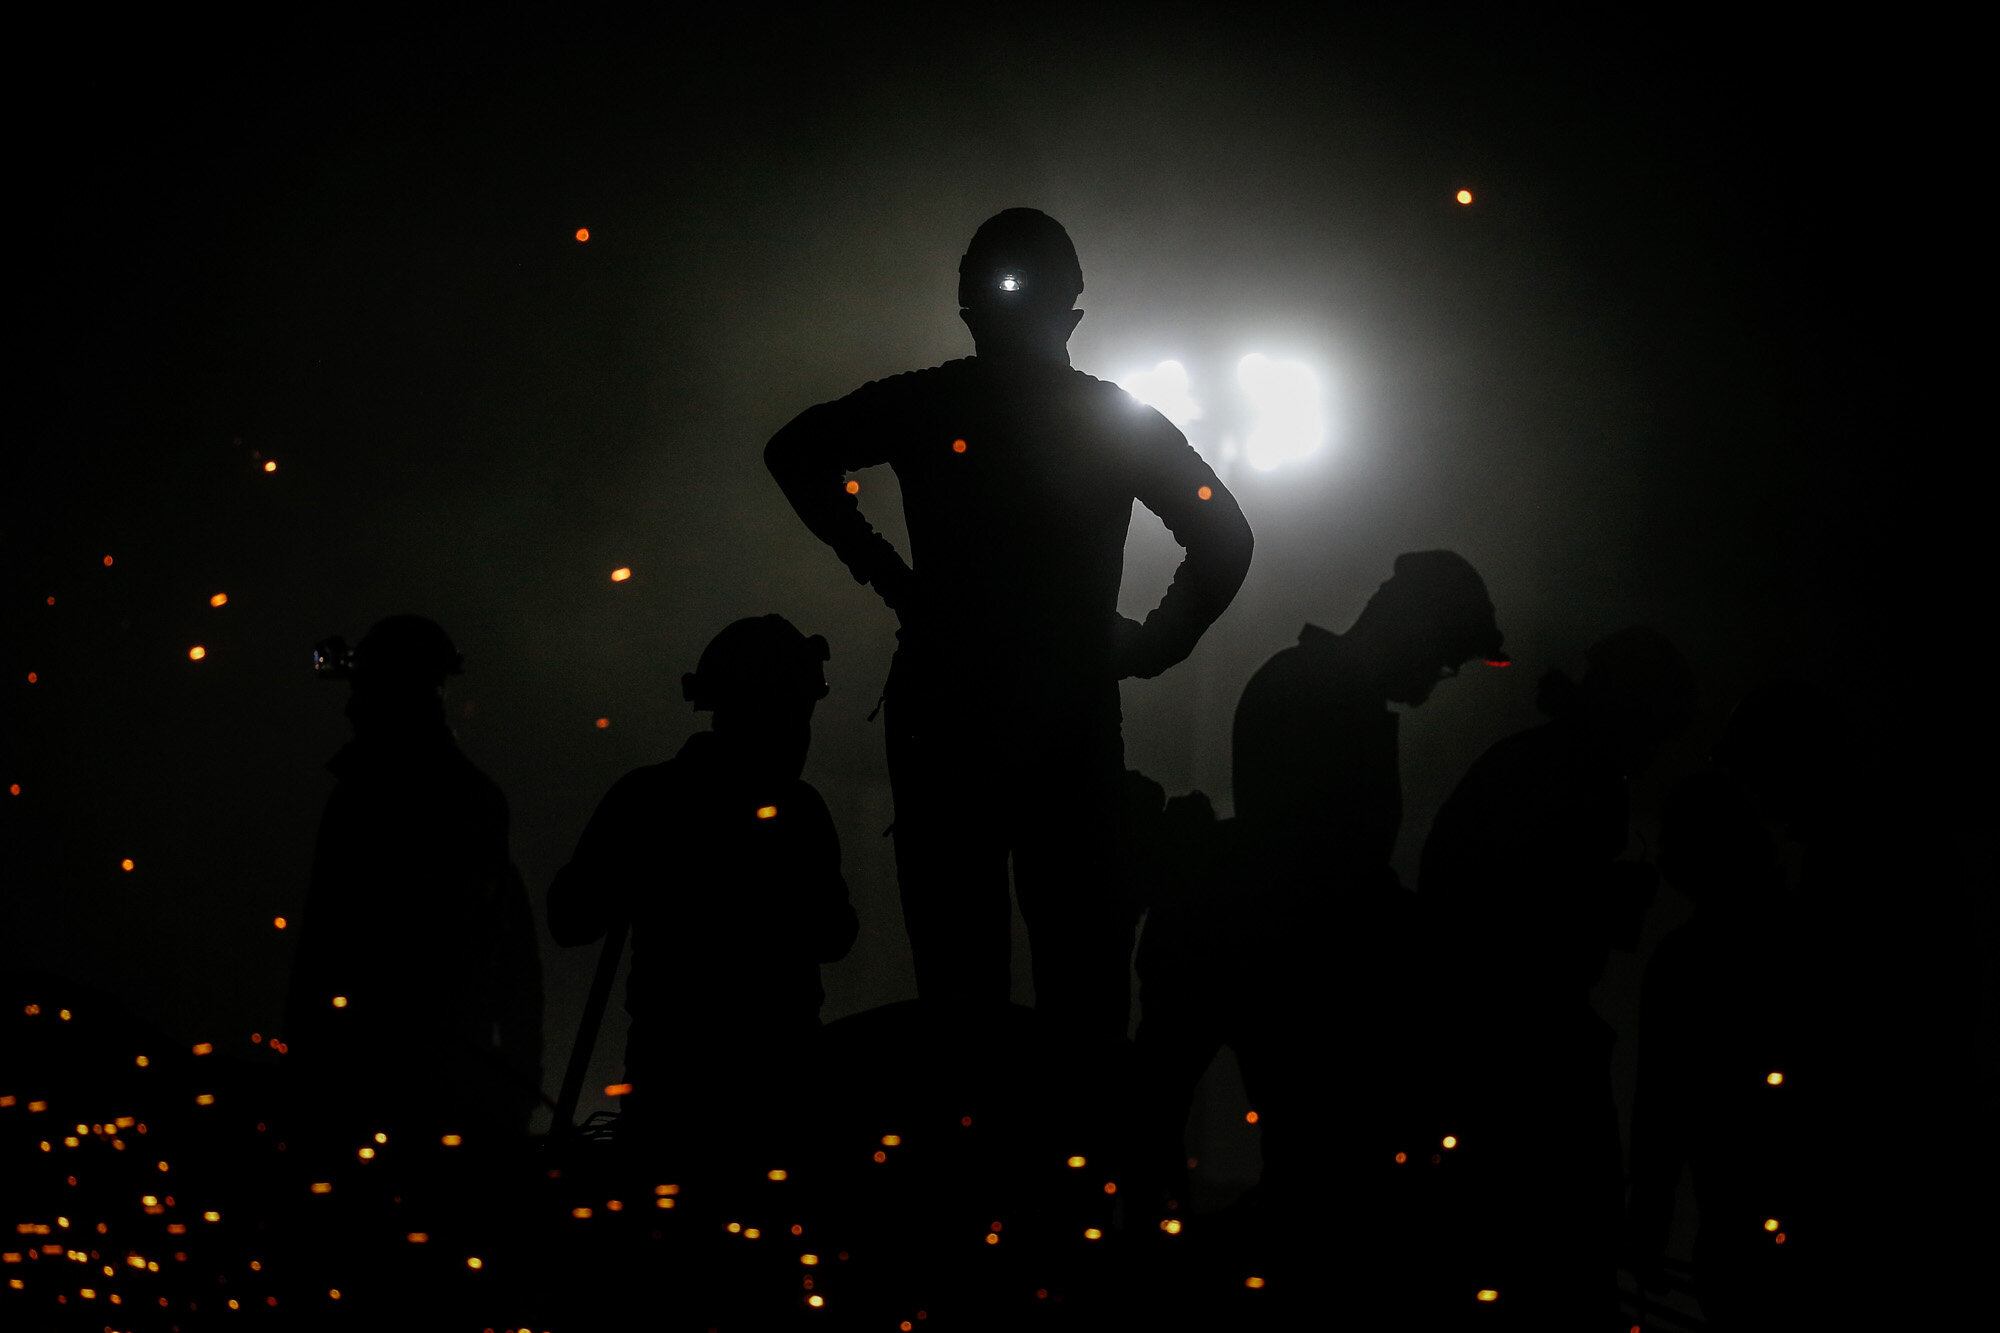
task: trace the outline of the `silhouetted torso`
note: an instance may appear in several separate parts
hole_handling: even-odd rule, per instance
[[[903,495],[915,589],[901,603],[904,650],[933,654],[940,671],[979,666],[978,692],[1015,688],[1037,694],[1077,679],[1116,680],[1113,637],[1126,535],[1135,498],[1158,515],[1189,550],[1188,561],[1150,625],[1146,667],[1159,670],[1184,656],[1233,595],[1248,559],[1249,534],[1234,501],[1170,422],[1115,386],[1060,364],[999,365],[969,358],[867,384],[845,398],[809,409],[772,439],[766,461],[804,520],[863,579],[902,560],[867,524],[841,476],[885,462],[895,469]]]
[[[508,810],[502,793],[467,760],[440,719],[413,728],[363,733],[327,765],[339,780],[323,814],[290,994],[287,1034],[299,1075],[324,1112],[355,1106],[372,1115],[452,1121],[471,1134],[491,1127],[521,1132],[539,1086],[541,994],[535,927],[525,891],[508,855]]]
[[[682,1093],[734,1069],[770,1063],[777,1053],[796,1050],[819,1027],[820,964],[846,955],[858,926],[840,870],[838,838],[824,802],[812,786],[799,779],[770,781],[742,771],[716,732],[692,735],[672,761],[632,771],[602,801],[549,894],[550,928],[560,944],[588,943],[621,919],[632,923],[633,950],[626,1006],[632,1018],[626,1070],[638,1096]]]
[[[1251,678],[1236,708],[1233,733],[1232,783],[1237,815],[1249,837],[1280,846],[1286,857],[1311,859],[1315,875],[1330,878],[1385,871],[1394,851],[1403,809],[1398,760],[1398,719],[1375,690],[1344,665],[1340,636],[1313,625],[1303,627],[1298,644],[1273,656]]]

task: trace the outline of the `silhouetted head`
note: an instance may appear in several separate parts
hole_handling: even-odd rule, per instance
[[[1753,906],[1778,892],[1783,882],[1777,848],[1744,787],[1726,773],[1712,771],[1694,775],[1680,784],[1669,798],[1662,815],[1659,866],[1666,878],[1691,899],[1727,907]]]
[[[1067,364],[1066,342],[1084,313],[1071,308],[1084,286],[1076,251],[1065,230],[1052,218],[1036,209],[1012,208],[995,215],[978,228],[959,264],[959,313],[972,332],[979,356],[1006,361],[1054,361]]]
[[[695,672],[682,676],[684,697],[698,710],[713,711],[715,733],[726,738],[755,767],[788,771],[793,778],[802,770],[810,739],[810,720],[815,704],[829,693],[822,666],[831,656],[824,636],[805,636],[781,616],[772,614],[739,620],[724,628],[703,651]]]
[[[1713,760],[1733,775],[1773,818],[1795,829],[1809,822],[1809,817],[1824,801],[1827,786],[1840,766],[1840,757],[1849,740],[1838,704],[1818,688],[1800,681],[1774,681],[1758,686],[1743,698],[1730,715]]]
[[[1424,703],[1439,682],[1455,674],[1465,662],[1477,658],[1501,666],[1508,662],[1484,581],[1464,558],[1450,551],[1408,552],[1397,557],[1392,574],[1371,599],[1345,639],[1366,650],[1376,669],[1386,700],[1415,706]]]
[[[1593,745],[1623,776],[1634,776],[1649,767],[1662,745],[1684,732],[1692,720],[1697,694],[1693,672],[1684,658],[1664,635],[1643,627],[1629,627],[1595,643],[1586,653],[1586,672],[1580,686],[1559,670],[1552,670],[1542,679],[1536,703],[1547,716],[1580,724]]]
[[[426,617],[406,614],[389,616],[376,623],[353,649],[344,672],[354,694],[347,713],[358,727],[401,727],[442,721],[442,693],[446,677],[463,673],[463,659],[442,627]]]

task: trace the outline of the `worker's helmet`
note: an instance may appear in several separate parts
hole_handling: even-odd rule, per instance
[[[1455,663],[1476,657],[1496,666],[1510,662],[1502,647],[1503,636],[1496,623],[1495,610],[1481,576],[1461,555],[1444,550],[1401,553],[1395,560],[1392,577],[1371,600],[1369,611],[1410,629],[1421,626],[1437,636],[1440,654]]]
[[[315,673],[323,678],[348,679],[373,687],[441,687],[446,676],[463,674],[463,658],[441,626],[426,617],[406,614],[389,616],[376,623],[354,648],[336,636],[315,646]]]
[[[779,614],[739,619],[723,629],[702,652],[695,672],[682,676],[684,697],[699,711],[747,703],[824,699],[829,691],[822,665],[830,659],[829,645],[822,635],[805,636]]]
[[[978,311],[1023,310],[1049,312],[1068,311],[1084,287],[1077,252],[1062,225],[1037,209],[1012,207],[990,218],[977,229],[959,265],[959,307]]]

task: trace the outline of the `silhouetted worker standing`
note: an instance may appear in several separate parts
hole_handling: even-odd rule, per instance
[[[1066,342],[1083,314],[1071,306],[1084,287],[1075,251],[1061,225],[1034,209],[1007,209],[980,226],[960,264],[959,303],[978,355],[874,383],[803,413],[771,439],[765,460],[804,523],[900,615],[899,645],[886,693],[899,883],[922,996],[959,1002],[1004,1003],[1009,996],[1008,860],[1031,941],[1037,1007],[1103,1034],[1124,1033],[1132,919],[1118,904],[1116,859],[1122,766],[1118,680],[1156,675],[1184,659],[1233,597],[1248,569],[1252,536],[1235,500],[1167,418],[1115,387],[1069,368]],[[1124,543],[1135,498],[1159,516],[1187,552],[1168,593],[1142,626],[1117,614]],[[893,465],[902,488],[912,551],[908,562],[866,522],[844,476],[880,463]]]
[[[1675,790],[1662,817],[1660,867],[1666,879],[1695,902],[1694,917],[1661,941],[1645,971],[1630,1151],[1632,1185],[1628,1212],[1632,1263],[1643,1285],[1659,1286],[1682,1169],[1689,1171],[1699,1216],[1695,1247],[1698,1297],[1705,1317],[1718,1330],[1780,1330],[1800,1320],[1798,1247],[1783,1248],[1787,1231],[1814,1239],[1800,1193],[1801,1119],[1796,1096],[1767,1082],[1771,1073],[1800,1075],[1793,1009],[1800,991],[1793,953],[1793,913],[1777,844],[1741,785],[1723,773],[1707,772],[1688,779]]]
[[[1468,561],[1449,551],[1406,553],[1345,635],[1311,625],[1252,675],[1235,713],[1232,777],[1236,816],[1223,827],[1213,904],[1162,904],[1149,916],[1139,958],[1145,1008],[1137,1048],[1153,1099],[1171,1134],[1174,1161],[1196,1084],[1223,1042],[1235,1048],[1258,1119],[1265,1168],[1258,1196],[1282,1215],[1337,1194],[1360,1228],[1336,1247],[1352,1258],[1399,1239],[1385,1200],[1397,1152],[1417,1153],[1425,1111],[1420,1068],[1429,1055],[1431,1010],[1417,903],[1390,868],[1402,814],[1397,717],[1389,705],[1417,706],[1472,658],[1503,664],[1502,639],[1485,585]],[[1355,1272],[1365,1285],[1383,1275]],[[1309,1230],[1318,1244],[1324,1219]]]
[[[713,710],[713,730],[692,735],[672,760],[626,774],[603,799],[549,893],[550,933],[563,946],[587,944],[621,921],[632,924],[633,954],[628,991],[627,1095],[620,1131],[653,1146],[700,1141],[706,1153],[742,1148],[776,1152],[805,1086],[823,998],[819,965],[845,957],[859,929],[841,871],[838,838],[823,799],[801,776],[809,749],[813,707],[825,694],[826,639],[805,636],[778,615],[734,621],[706,647],[694,673],[683,677],[684,696],[699,710]]]
[[[1476,1179],[1473,1262],[1482,1286],[1509,1291],[1508,1308],[1529,1327],[1589,1327],[1615,1316],[1617,1240],[1622,1209],[1619,1136],[1608,1073],[1613,1031],[1591,1010],[1590,993],[1612,948],[1633,949],[1655,885],[1651,866],[1621,859],[1630,837],[1627,781],[1648,769],[1663,744],[1689,724],[1697,695],[1690,667],[1664,635],[1634,626],[1592,645],[1581,684],[1556,670],[1545,676],[1536,702],[1551,721],[1496,743],[1474,764],[1443,805],[1423,849],[1419,890],[1442,929],[1452,987],[1449,1030],[1461,1168]]]
[[[462,1134],[468,1142],[525,1131],[540,1088],[542,995],[536,931],[526,891],[508,854],[509,809],[501,791],[462,754],[444,718],[443,681],[462,670],[460,655],[437,623],[401,614],[379,621],[350,653],[338,639],[321,646],[319,672],[352,682],[347,713],[356,735],[326,767],[338,778],[321,821],[289,997],[286,1034],[305,1112],[349,1131],[374,1132],[410,1125]]]

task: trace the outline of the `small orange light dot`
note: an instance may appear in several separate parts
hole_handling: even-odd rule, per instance
[[[756,814],[757,818],[762,819],[770,819],[775,817],[778,809],[774,806],[762,806],[757,809]]]
[[[592,1210],[588,1207],[581,1206],[571,1209],[571,1217],[581,1220],[588,1220],[592,1215]]]
[[[575,233],[575,239],[579,242],[587,242],[590,238],[591,233],[588,228],[579,228]]]
[[[844,490],[851,495],[858,494],[861,486],[857,480],[850,480],[845,483]]]
[[[150,1062],[148,1057],[144,1055],[140,1055],[135,1058],[135,1063],[137,1067],[147,1067]]]
[[[333,996],[331,1002],[333,1007],[338,1008],[343,1008],[348,1007],[348,998],[344,996]]]
[[[1776,1218],[1765,1219],[1763,1226],[1767,1232],[1773,1232],[1777,1231],[1780,1224]]]
[[[192,660],[199,661],[206,657],[206,651],[204,647],[197,645],[190,648],[188,652],[188,657]]]
[[[278,464],[274,460],[263,463],[263,470],[268,473],[276,472]]]
[[[1259,1289],[1267,1285],[1264,1278],[1257,1276],[1251,1276],[1246,1278],[1244,1284],[1246,1288],[1255,1289]]]
[[[1443,1147],[1448,1150],[1457,1147],[1458,1141],[1455,1136],[1446,1135],[1441,1141]]]
[[[1782,1232],[1778,1232],[1774,1238],[1775,1243],[1783,1245],[1786,1241],[1786,1233]]]
[[[1066,1165],[1072,1168],[1083,1168],[1087,1163],[1087,1159],[1082,1156],[1072,1156],[1067,1159]]]
[[[990,1245],[997,1244],[1000,1238],[998,1234],[990,1233],[985,1238],[985,1243]]]
[[[621,1097],[631,1095],[633,1085],[629,1083],[618,1083],[604,1086],[604,1095],[612,1097]]]
[[[607,729],[609,725],[608,717],[601,717],[595,720],[595,726],[599,729]]]
[[[816,1294],[809,1297],[807,1303],[814,1308],[818,1308],[824,1306],[824,1298]]]
[[[953,441],[952,448],[955,453],[964,454],[967,450],[967,442],[961,438]]]
[[[1103,1188],[1103,1192],[1108,1195],[1113,1195],[1117,1193],[1117,1187],[1115,1182],[1107,1181]]]
[[[10,784],[9,790],[9,794],[16,796],[20,795],[22,789],[19,783]]]
[[[1085,1239],[1094,1241],[1101,1238],[1102,1232],[1096,1228],[1087,1228],[1084,1233]]]
[[[461,1135],[454,1133],[441,1136],[440,1142],[443,1146],[450,1147],[462,1146],[463,1140]]]
[[[631,571],[629,567],[621,567],[611,572],[611,580],[615,582],[620,582],[629,580],[631,576]]]
[[[480,1257],[467,1257],[466,1264],[467,1267],[475,1270],[483,1268],[483,1261]]]
[[[228,602],[228,596],[224,593],[215,593],[209,600],[209,604],[213,607],[220,607],[224,605]]]
[[[121,869],[129,873],[135,869],[135,862],[128,858],[121,861]]]
[[[1253,1110],[1246,1113],[1245,1118],[1246,1123],[1255,1124],[1259,1122],[1259,1114]]]
[[[774,1182],[780,1182],[785,1181],[788,1177],[788,1173],[782,1169],[775,1169],[767,1172],[767,1179]]]
[[[1484,1302],[1492,1302],[1497,1300],[1498,1296],[1497,1290],[1491,1289],[1482,1289],[1477,1292],[1477,1300]]]
[[[1403,1164],[1407,1162],[1407,1154],[1403,1152],[1399,1152],[1395,1154],[1394,1160],[1398,1164]]]
[[[886,1162],[887,1154],[883,1151],[878,1149],[873,1154],[873,1160],[878,1163]]]
[[[1205,485],[1198,488],[1197,495],[1200,500],[1206,501],[1212,498],[1212,489]]]
[[[281,931],[286,929],[288,925],[288,921],[286,917],[278,916],[273,918],[273,927]]]
[[[892,1134],[887,1134],[882,1137],[881,1141],[884,1146],[889,1147],[900,1146],[902,1141],[900,1135]]]
[[[103,566],[110,567],[115,563],[112,555],[108,554],[103,557]]]
[[[1785,1076],[1780,1072],[1774,1071],[1767,1075],[1766,1081],[1769,1086],[1777,1086],[1782,1085]]]
[[[27,681],[32,684],[38,682],[38,673],[31,671],[27,673]]]
[[[415,1232],[407,1233],[406,1239],[409,1243],[416,1244],[421,1244],[428,1243],[429,1239],[428,1233],[420,1232]]]
[[[204,1056],[213,1052],[213,1044],[208,1042],[203,1042],[194,1045],[191,1049],[193,1054],[197,1056]]]
[[[1469,205],[1473,200],[1472,192],[1466,189],[1460,189],[1456,194],[1455,199],[1462,205]]]

